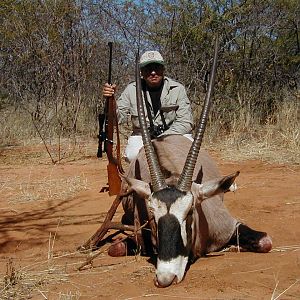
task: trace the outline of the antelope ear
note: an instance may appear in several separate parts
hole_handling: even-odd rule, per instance
[[[239,171],[236,172],[220,179],[217,179],[208,181],[201,184],[198,184],[194,182],[192,184],[191,191],[193,195],[195,200],[201,202],[206,199],[218,194],[223,193],[230,191],[234,191],[238,188],[237,187],[236,183],[234,182],[235,178],[239,175]]]
[[[150,186],[148,183],[138,179],[130,178],[123,176],[122,178],[126,181],[129,187],[128,191],[134,191],[142,198],[146,198],[150,196],[151,195],[151,191]]]

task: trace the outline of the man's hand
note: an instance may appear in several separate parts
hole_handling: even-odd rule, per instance
[[[103,89],[103,96],[106,97],[111,97],[115,94],[116,88],[116,84],[111,85],[107,83],[105,83]]]

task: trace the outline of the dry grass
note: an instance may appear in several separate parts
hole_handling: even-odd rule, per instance
[[[47,260],[40,261],[36,261],[30,265],[18,268],[12,258],[9,258],[7,262],[7,268],[5,276],[0,279],[0,291],[1,299],[7,300],[14,299],[19,300],[24,299],[28,299],[37,294],[42,299],[47,299],[48,287],[69,281],[70,273],[68,269],[72,267],[72,263],[67,263],[63,260],[66,258],[72,258],[79,254],[76,252],[59,255],[55,255],[54,250],[56,235],[59,225],[59,223],[54,234],[49,233]],[[69,300],[76,300],[80,298],[80,293],[76,291],[75,293],[71,292],[64,293],[59,291],[58,299]]]
[[[9,204],[24,203],[39,201],[59,200],[63,201],[72,196],[80,191],[88,189],[88,184],[87,179],[84,174],[77,176],[72,176],[65,178],[57,178],[54,173],[49,174],[51,175],[46,176],[40,180],[35,180],[31,178],[31,173],[30,171],[27,178],[19,178],[21,179],[11,178],[0,182],[0,191],[7,196],[6,197]]]
[[[276,295],[277,287],[278,289],[279,279],[278,281],[276,277],[275,280],[275,287],[272,294],[271,299],[272,300],[282,299],[280,298],[285,295],[287,291],[291,289],[294,286],[300,282],[300,279],[296,279],[291,285],[286,288],[281,292],[277,293],[279,295]]]
[[[295,251],[299,251],[300,249],[300,245],[287,245],[285,246],[279,246],[272,249],[271,252],[280,252]]]
[[[24,144],[29,137],[34,137],[35,131],[31,123],[30,116],[24,112],[17,109],[12,108],[2,109],[0,112],[0,119],[5,121],[1,122],[0,129],[0,152],[2,147],[12,146],[13,145],[18,145],[22,140]]]
[[[55,236],[49,236],[49,243],[48,256],[46,260],[38,261],[26,266],[17,266],[15,261],[10,258],[7,262],[7,270],[5,275],[0,280],[0,299],[7,300],[15,299],[13,300],[29,299],[38,294],[38,299],[48,299],[49,291],[50,288],[59,284],[70,283],[71,277],[78,274],[73,272],[77,265],[81,263],[82,256],[79,252],[67,253],[60,255],[54,253]],[[56,299],[62,299],[66,300],[71,299],[80,299],[80,292],[76,291],[63,292],[59,291]],[[84,276],[84,271],[80,274]],[[71,261],[75,258],[76,262]]]
[[[218,120],[211,125],[206,134],[206,140],[209,148],[220,152],[224,159],[235,160],[242,160],[257,159],[269,162],[273,162],[281,164],[291,164],[300,165],[300,110],[299,112],[300,94],[294,98],[282,103],[278,103],[275,111],[264,124],[260,124],[259,120],[252,116],[247,109],[241,109],[238,113],[233,116],[230,129],[225,134],[221,127],[222,121]]]
[[[300,165],[300,147],[291,147],[280,142],[279,140],[276,142],[270,138],[269,140],[267,137],[267,132],[265,136],[261,130],[260,134],[263,135],[259,138],[248,139],[240,136],[230,136],[221,144],[216,145],[215,143],[210,145],[212,149],[220,151],[223,158],[227,160],[231,160],[235,161],[256,159],[272,163],[285,164]]]
[[[45,294],[45,287],[50,284],[56,284],[68,281],[67,265],[60,265],[56,264],[54,253],[53,253],[56,235],[59,224],[58,223],[55,234],[52,236],[50,232],[48,247],[48,257],[46,261],[36,262],[31,265],[23,267],[17,267],[12,258],[9,258],[7,262],[6,273],[4,277],[0,279],[0,291],[1,299],[14,299],[18,300],[31,298],[33,293],[34,292],[40,295],[42,299],[48,299]]]
[[[80,299],[81,293],[77,291],[73,293],[74,292],[69,291],[71,292],[64,293],[60,292],[59,295],[58,299],[61,300],[76,300]]]
[[[44,123],[34,124],[28,112],[12,107],[7,107],[0,110],[0,119],[5,121],[0,123],[0,160],[2,163],[16,165],[16,164],[39,163],[57,163],[70,161],[88,156],[95,156],[97,149],[95,149],[96,133],[96,128],[97,124],[92,125],[88,124],[79,126],[81,128],[77,130],[65,130],[57,128],[59,126],[54,122]],[[86,130],[82,130],[81,126],[85,126]]]
[[[256,116],[251,113],[247,107],[242,107],[236,111],[229,111],[226,115],[230,120],[230,124],[224,127],[224,120],[220,119],[211,120],[211,124],[207,130],[206,135],[206,142],[211,149],[219,150],[226,159],[242,160],[253,159],[259,159],[270,162],[294,164],[300,164],[300,114],[299,109],[300,97],[299,93],[287,95],[285,101],[278,101],[273,113],[267,120],[258,120]],[[56,162],[61,160],[68,161],[85,156],[95,156],[96,151],[95,146],[97,142],[96,135],[98,124],[84,124],[81,116],[80,123],[81,135],[76,136],[64,134],[64,137],[58,137],[56,133],[56,128],[50,128],[43,133],[43,140],[41,140],[34,127],[29,115],[13,108],[8,108],[0,111],[0,118],[6,121],[0,124],[0,160],[7,159],[6,152],[16,150],[15,156],[9,155],[10,159],[7,163],[12,164],[19,164],[23,161],[42,162],[40,161],[51,163],[51,159]],[[129,133],[128,126],[124,125],[121,129],[121,136],[122,146],[126,145],[126,137]],[[19,147],[28,147],[27,154],[20,157],[18,151]],[[40,151],[30,151],[30,146],[40,144]],[[197,107],[193,110],[197,111],[202,107]]]
[[[19,144],[4,145],[0,146],[0,162],[4,165],[19,165],[42,164],[53,164],[46,149],[39,139],[35,138],[29,138],[24,140],[18,140]],[[96,141],[91,138],[80,137],[78,136],[75,141],[73,138],[68,138],[60,139],[58,145],[58,139],[52,141],[48,140],[48,149],[55,160],[56,160],[57,164],[69,162],[88,157],[95,157],[97,152]],[[61,160],[58,160],[59,156]]]
[[[44,264],[29,267],[17,268],[11,258],[7,263],[7,268],[6,275],[0,281],[0,291],[1,299],[29,299],[34,291],[38,293],[42,296],[44,295],[44,290],[46,285],[59,283],[68,281],[68,276],[64,267],[56,266],[48,262],[43,265],[48,267],[44,269],[40,267]],[[40,299],[47,299],[45,296]]]
[[[86,258],[86,254],[78,252],[67,253],[60,255],[53,252],[55,237],[50,236],[49,241],[48,260],[41,261],[37,261],[30,265],[24,266],[17,266],[13,259],[9,259],[7,263],[7,269],[6,273],[0,280],[0,300],[18,300],[29,299],[36,295],[40,299],[47,299],[76,300],[81,298],[81,294],[79,290],[59,291],[53,291],[53,287],[58,285],[73,286],[76,278],[80,277],[80,282],[84,282],[84,276],[88,280],[91,275],[98,276],[103,279],[111,280],[107,274],[111,272],[114,273],[116,269],[126,265],[136,263],[139,257],[123,257],[120,261],[113,264],[104,264],[91,269],[84,270],[79,273],[76,271]],[[134,269],[136,270],[130,274],[126,274],[133,281],[138,280],[148,274],[154,272],[152,267],[146,266],[142,266]],[[51,297],[56,294],[56,298]],[[104,274],[103,278],[100,276]]]

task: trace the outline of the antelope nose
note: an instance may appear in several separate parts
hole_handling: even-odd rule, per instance
[[[177,278],[175,274],[171,273],[157,273],[156,276],[155,281],[155,285],[158,287],[166,287],[170,285],[174,282],[175,278]]]

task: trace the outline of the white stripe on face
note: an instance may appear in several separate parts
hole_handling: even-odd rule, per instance
[[[175,215],[178,220],[180,224],[182,224],[191,208],[193,203],[193,196],[191,192],[187,192],[187,194],[182,197],[179,198],[172,204],[171,205],[169,213]]]
[[[168,213],[167,205],[165,203],[154,197],[150,200],[149,199],[148,205],[150,210],[154,215],[156,223],[158,224],[158,222],[159,218],[160,218]]]
[[[188,257],[180,256],[176,257],[178,258],[174,258],[169,261],[163,261],[158,259],[157,264],[156,275],[158,283],[162,286],[166,286],[172,283],[173,282],[166,282],[167,278],[173,281],[175,275],[177,278],[177,283],[179,283],[183,278],[185,273],[185,269],[188,261]]]

